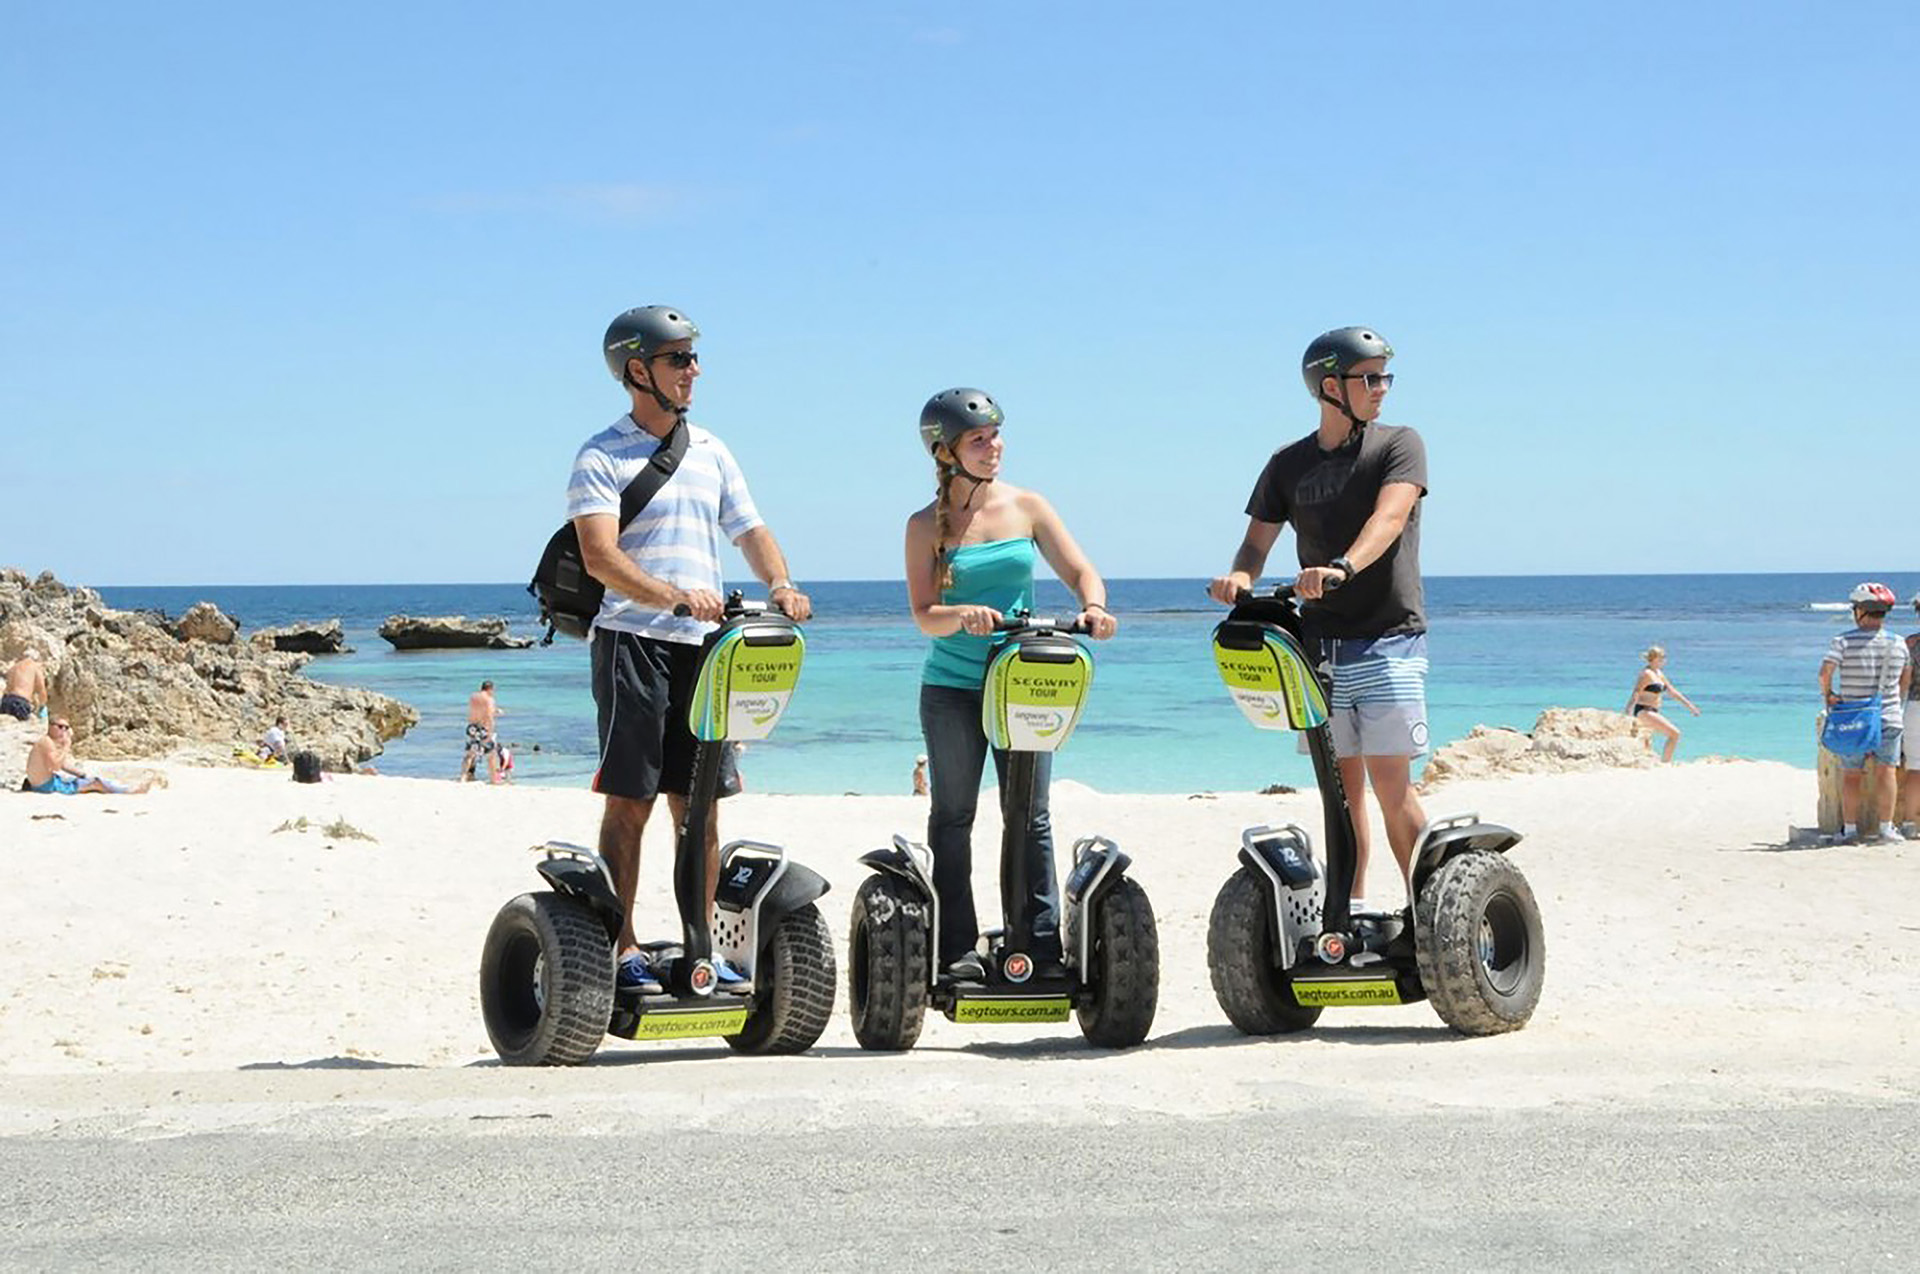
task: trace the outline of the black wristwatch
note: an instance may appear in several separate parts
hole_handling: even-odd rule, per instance
[[[1351,580],[1357,573],[1356,569],[1348,558],[1344,556],[1333,558],[1328,564],[1328,568],[1337,569],[1343,572],[1346,579]]]

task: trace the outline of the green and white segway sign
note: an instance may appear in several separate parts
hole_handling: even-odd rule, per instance
[[[750,622],[723,634],[704,657],[688,715],[690,731],[701,741],[765,739],[772,733],[790,702],[804,658],[804,640],[798,628],[790,624]]]
[[[1093,677],[1092,657],[1070,637],[1058,636],[1009,642],[991,658],[986,676],[982,710],[983,730],[993,747],[1012,751],[1051,752],[1060,749],[1075,728]]]
[[[1330,713],[1325,693],[1303,649],[1290,634],[1276,628],[1260,626],[1260,643],[1253,649],[1244,648],[1247,626],[1237,626],[1232,643],[1222,641],[1225,623],[1214,632],[1213,651],[1218,670],[1233,699],[1250,722],[1261,729],[1303,731],[1325,724]]]

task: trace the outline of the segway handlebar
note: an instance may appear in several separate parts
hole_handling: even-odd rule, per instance
[[[992,631],[996,633],[1012,633],[1040,629],[1050,629],[1064,633],[1091,635],[1092,629],[1087,623],[1077,618],[1071,621],[1064,622],[1052,617],[1036,617],[1029,612],[1017,611],[1008,613],[994,625]]]
[[[722,619],[732,619],[748,615],[764,614],[776,609],[770,601],[758,600],[746,600],[742,591],[737,589],[730,591],[725,600]],[[685,603],[677,603],[671,613],[677,617],[687,617],[691,615],[691,608]]]
[[[1252,601],[1265,599],[1283,601],[1293,600],[1296,596],[1295,586],[1290,582],[1276,585],[1263,593],[1257,590],[1241,589],[1236,591],[1234,602],[1238,606]],[[1325,591],[1330,592],[1338,589],[1346,581],[1329,579],[1324,586]]]

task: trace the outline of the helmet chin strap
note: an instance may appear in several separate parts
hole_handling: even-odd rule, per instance
[[[990,477],[983,478],[967,470],[949,444],[943,442],[941,445],[946,449],[951,461],[952,468],[960,475],[966,478],[973,484],[966,499],[962,504],[963,508],[969,506],[974,496],[981,487],[995,480]]]
[[[1344,448],[1353,445],[1361,438],[1367,423],[1356,416],[1351,409],[1350,401],[1346,388],[1346,377],[1340,377],[1339,399],[1328,397],[1323,390],[1319,396],[1321,401],[1335,405],[1350,422],[1350,432],[1347,439],[1340,446]]]
[[[625,379],[630,388],[644,390],[650,393],[660,408],[677,416],[684,418],[689,409],[686,405],[677,404],[663,394],[653,382],[650,369],[652,359],[643,356],[641,360],[649,365],[649,373],[647,382],[643,384],[636,382],[628,370]]]

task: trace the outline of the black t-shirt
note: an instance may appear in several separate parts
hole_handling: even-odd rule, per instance
[[[1374,510],[1383,485],[1396,482],[1417,484],[1424,498],[1427,480],[1424,442],[1411,427],[1372,424],[1363,429],[1357,449],[1351,442],[1330,453],[1320,449],[1317,432],[1274,453],[1257,481],[1245,512],[1263,522],[1294,524],[1300,566],[1324,566],[1347,551]],[[1372,637],[1425,631],[1423,591],[1419,563],[1420,502],[1417,498],[1400,536],[1381,558],[1307,609],[1317,631],[1327,637]]]

